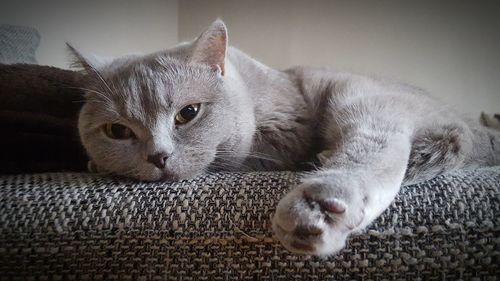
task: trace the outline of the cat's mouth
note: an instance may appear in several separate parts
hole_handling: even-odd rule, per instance
[[[180,177],[177,175],[167,170],[162,170],[161,173],[161,177],[160,175],[159,181],[176,181],[180,180]]]

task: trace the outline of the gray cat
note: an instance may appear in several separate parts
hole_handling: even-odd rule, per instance
[[[500,163],[500,135],[473,121],[464,119],[450,109],[438,104],[418,88],[381,79],[335,72],[326,68],[297,67],[284,71],[271,69],[227,44],[227,32],[223,21],[217,20],[195,40],[155,54],[129,56],[111,60],[104,60],[83,54],[70,47],[78,62],[86,71],[86,100],[79,117],[79,130],[83,144],[96,170],[144,180],[179,180],[214,171],[225,170],[301,170],[308,162],[313,168],[303,176],[301,184],[292,189],[279,203],[272,223],[275,234],[286,248],[295,252],[327,256],[338,251],[344,246],[348,235],[367,226],[388,207],[402,184],[415,183],[464,166],[494,165]]]

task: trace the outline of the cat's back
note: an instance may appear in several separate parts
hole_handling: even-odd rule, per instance
[[[319,111],[328,104],[338,108],[355,104],[368,110],[387,111],[388,114],[398,113],[413,121],[419,120],[429,115],[439,114],[440,115],[456,114],[456,112],[433,98],[424,90],[415,86],[392,79],[383,77],[340,72],[328,67],[309,67],[299,66],[285,70],[294,79],[301,90],[302,94],[312,110]]]
[[[378,95],[397,95],[401,94],[409,96],[428,97],[428,93],[422,89],[390,78],[368,75],[364,75],[338,71],[332,68],[326,67],[319,67],[297,66],[284,71],[292,76],[300,86],[303,93],[308,99],[315,99],[318,95],[327,94],[347,94],[359,96]]]

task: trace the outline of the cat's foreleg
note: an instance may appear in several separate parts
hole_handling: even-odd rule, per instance
[[[320,153],[319,158],[322,164],[321,169],[303,178],[301,184],[293,189],[279,202],[273,221],[273,229],[277,237],[286,248],[294,252],[313,254],[323,256],[335,253],[345,246],[346,239],[351,232],[362,229],[369,224],[385,210],[390,204],[399,190],[403,179],[410,152],[410,134],[402,130],[394,128],[390,129],[374,128],[370,125],[350,132],[340,140],[341,144]]]

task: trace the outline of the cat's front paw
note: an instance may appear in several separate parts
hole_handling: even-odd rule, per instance
[[[279,202],[272,224],[274,232],[284,247],[293,252],[323,256],[334,254],[344,247],[348,236],[354,229],[360,225],[364,217],[364,201],[358,186],[347,186],[342,182],[332,182],[327,179],[320,178],[305,181],[290,192]]]

